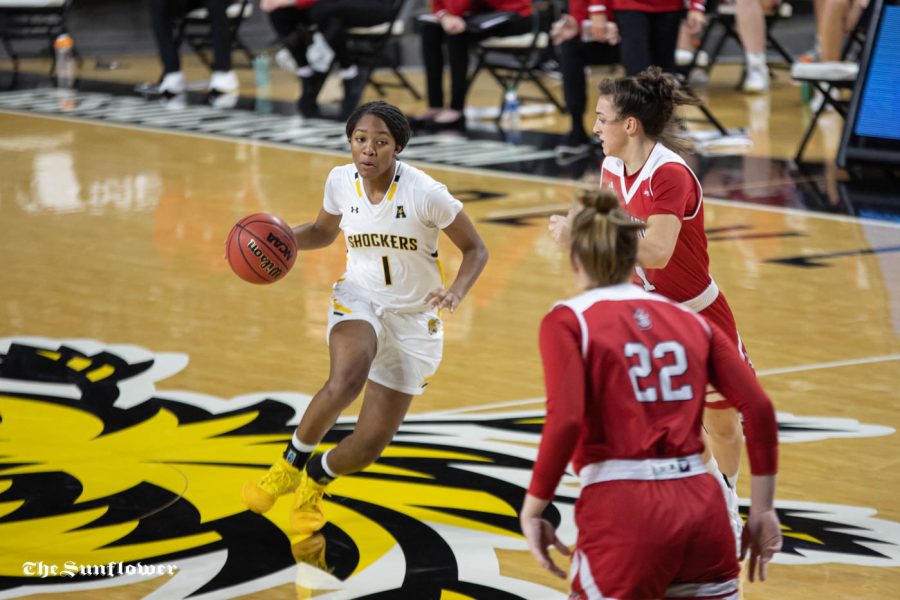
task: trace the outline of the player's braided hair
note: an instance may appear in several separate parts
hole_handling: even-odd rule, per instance
[[[682,123],[674,114],[675,108],[680,105],[699,105],[701,100],[683,91],[680,85],[672,75],[664,72],[658,67],[650,67],[637,75],[612,79],[608,78],[601,81],[599,87],[600,96],[609,96],[621,118],[634,117],[640,122],[647,136],[678,152],[684,152],[686,145],[681,135]]]
[[[634,220],[620,208],[615,194],[606,188],[597,191],[584,190],[578,200],[583,207],[574,217],[570,237],[570,255],[577,258],[583,270],[598,286],[613,285],[627,281],[636,263],[638,243],[637,232],[645,227],[643,223]]]
[[[382,101],[375,101],[363,104],[356,108],[347,120],[345,131],[349,140],[360,119],[367,114],[372,114],[383,121],[391,133],[398,148],[398,153],[406,146],[411,136],[411,131],[409,123],[405,115],[395,106]]]

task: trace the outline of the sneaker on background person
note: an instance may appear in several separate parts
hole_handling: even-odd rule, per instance
[[[182,94],[186,91],[186,85],[184,75],[182,71],[174,71],[165,74],[158,86],[158,93],[165,96],[172,97]]]
[[[227,71],[213,71],[209,83],[209,92],[213,92],[221,94],[232,94],[237,92],[239,88],[239,81],[234,69]]]
[[[768,67],[766,61],[765,53],[748,53],[746,56],[746,72],[742,87],[744,93],[764,93],[770,90],[770,81]]]

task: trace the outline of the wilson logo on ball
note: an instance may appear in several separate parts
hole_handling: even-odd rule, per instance
[[[253,255],[259,259],[259,270],[273,278],[277,278],[283,270],[278,267],[269,259],[257,245],[253,239],[250,239],[247,244],[247,247]]]

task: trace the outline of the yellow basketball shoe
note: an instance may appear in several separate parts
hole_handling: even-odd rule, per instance
[[[323,497],[325,493],[326,486],[320,484],[309,477],[305,469],[302,474],[302,480],[295,494],[290,517],[291,527],[300,533],[313,533],[324,527],[325,521]]]
[[[242,500],[251,511],[261,514],[271,509],[278,497],[292,492],[298,488],[302,477],[302,472],[284,459],[280,458],[261,479],[246,482],[241,491]]]

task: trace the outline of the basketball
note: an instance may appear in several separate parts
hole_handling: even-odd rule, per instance
[[[264,213],[257,213],[243,218],[234,225],[226,240],[226,258],[235,274],[245,281],[256,284],[268,284],[279,280],[287,274],[294,264],[297,254],[296,242],[291,228],[282,220],[276,216]]]

